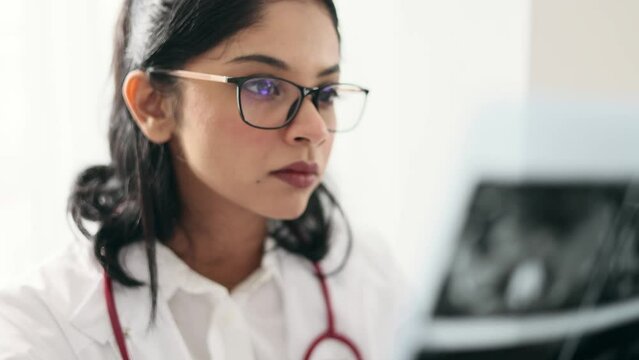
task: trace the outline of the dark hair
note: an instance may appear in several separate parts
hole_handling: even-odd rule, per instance
[[[240,31],[260,21],[261,11],[267,0],[125,0],[116,29],[113,65],[115,91],[110,118],[109,136],[111,165],[89,167],[78,176],[69,199],[69,213],[83,235],[93,240],[94,255],[111,278],[126,286],[140,286],[144,283],[129,276],[119,260],[120,250],[127,245],[139,241],[144,241],[148,263],[153,319],[155,315],[157,292],[157,273],[155,257],[155,241],[165,242],[172,237],[181,208],[168,144],[155,144],[145,137],[133,120],[124,102],[121,91],[125,76],[132,70],[152,67],[172,69],[180,67],[190,59],[221,43]],[[333,210],[337,209],[343,218],[344,214],[332,194],[322,183],[312,194],[305,211],[298,219],[272,222],[275,226],[268,229],[280,247],[313,261],[321,260],[328,252]],[[150,81],[160,90],[174,91],[175,80],[165,76],[153,76]],[[317,0],[326,6],[339,38],[337,14],[332,0]],[[85,225],[86,221],[98,223],[97,233],[91,234]],[[352,239],[347,222],[349,249]],[[348,255],[348,251],[339,269],[343,267]]]

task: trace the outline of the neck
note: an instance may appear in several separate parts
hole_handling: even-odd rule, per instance
[[[197,207],[187,203],[183,207],[183,213],[177,225],[174,236],[167,244],[187,265],[200,274],[224,286],[230,290],[243,281],[260,266],[263,253],[263,243],[267,233],[266,228],[266,219],[245,209],[241,208],[222,198],[218,197],[204,202],[211,205],[203,207]]]

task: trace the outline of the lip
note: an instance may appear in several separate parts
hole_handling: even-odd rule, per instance
[[[306,188],[314,184],[318,178],[319,166],[315,163],[308,163],[303,161],[299,161],[288,165],[277,170],[271,172],[272,175],[294,187],[299,188]]]

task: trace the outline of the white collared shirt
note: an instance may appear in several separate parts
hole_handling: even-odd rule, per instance
[[[265,253],[260,268],[230,293],[222,286],[196,273],[167,248],[159,244],[157,249],[158,289],[157,317],[154,324],[150,323],[150,300],[148,287],[131,288],[115,283],[113,288],[120,321],[125,332],[127,347],[132,359],[154,359],[275,360],[301,360],[312,341],[326,329],[326,310],[319,283],[309,261],[280,249]],[[0,291],[0,359],[120,359],[105,305],[101,268],[93,256],[91,244],[87,241],[76,241],[19,286]],[[390,358],[403,292],[401,276],[396,265],[385,249],[371,243],[369,239],[356,237],[352,253],[345,268],[327,279],[335,314],[336,330],[353,340],[366,360],[385,360]],[[143,281],[149,279],[143,244],[136,243],[123,249],[122,257],[125,267],[133,277]],[[322,263],[325,269],[332,269],[341,261],[343,252],[332,250]]]
[[[277,264],[275,242],[269,238],[265,243],[265,248],[260,267],[230,292],[223,286],[195,272],[168,248],[160,243],[157,247],[157,257],[158,267],[162,269],[159,281],[160,295],[168,304],[176,324],[193,359],[234,359],[247,358],[252,355],[242,354],[248,350],[255,354],[255,360],[270,359],[286,359],[285,350],[286,346],[283,316],[282,281]]]

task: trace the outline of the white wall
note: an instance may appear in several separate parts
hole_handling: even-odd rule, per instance
[[[639,0],[534,0],[532,4],[531,16],[532,26],[531,39],[530,84],[532,92],[555,96],[570,97],[601,97],[637,102],[639,98],[639,40],[636,36],[639,32]]]
[[[0,145],[0,161],[2,165],[0,176],[0,286],[16,276],[25,272],[71,239],[71,235],[66,219],[66,201],[73,178],[80,169],[89,164],[107,161],[106,122],[109,89],[108,76],[113,23],[117,4],[111,0],[68,0],[62,1],[31,1],[7,2],[0,13],[0,78],[4,81],[0,91],[0,118],[2,133]]]
[[[391,247],[395,249],[402,244],[397,241],[401,206],[400,134],[401,124],[399,113],[400,89],[399,71],[401,57],[399,47],[400,28],[399,7],[393,2],[374,0],[336,0],[342,37],[342,81],[358,83],[370,89],[366,111],[360,125],[352,132],[337,135],[329,172],[342,204],[355,227],[364,228],[367,233],[374,233],[378,239],[391,240]]]
[[[498,103],[518,102],[526,97],[528,85],[529,14],[529,0],[488,0],[479,2],[464,0],[430,1],[405,0],[401,2],[400,71],[402,94],[398,113],[401,126],[400,162],[401,166],[401,219],[397,234],[403,243],[398,250],[410,278],[420,284],[427,305],[448,254],[451,241],[457,230],[455,227],[467,187],[466,170],[464,164],[466,138],[478,115],[483,109]],[[495,140],[500,141],[503,134],[496,133]]]

